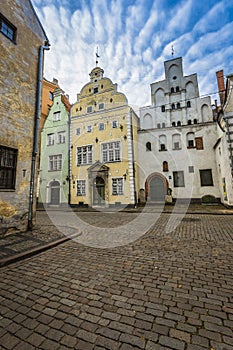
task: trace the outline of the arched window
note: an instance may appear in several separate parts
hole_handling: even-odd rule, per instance
[[[197,119],[194,119],[193,123],[194,121],[194,124],[197,124]]]
[[[174,122],[172,122],[172,126],[175,127],[176,125],[176,123]]]
[[[177,109],[180,109],[181,108],[180,103],[179,101],[177,104]]]
[[[176,86],[176,92],[179,92],[179,86]]]
[[[187,147],[190,148],[194,148],[195,146],[195,134],[192,132],[188,132],[190,133],[187,133],[186,137],[187,143]]]
[[[163,163],[163,172],[168,172],[168,163],[169,162],[165,161]]]
[[[181,122],[179,121],[177,121],[177,126],[181,126]]]
[[[146,144],[146,151],[151,151],[151,144],[152,143],[148,142]]]
[[[157,125],[157,129],[158,127],[160,130],[161,126],[159,122]]]
[[[172,135],[172,140],[173,150],[177,150],[181,149],[181,138],[180,134],[176,134]]]
[[[173,103],[172,102],[172,106],[171,106],[174,111],[175,108],[175,104]]]
[[[162,126],[162,128],[165,128],[165,123],[163,121]]]
[[[189,119],[188,121],[188,125],[191,125],[192,123],[193,122]]]
[[[174,87],[171,88],[171,93],[174,93]]]
[[[165,112],[165,105],[162,105],[161,107],[161,111],[164,112]]]
[[[159,150],[162,151],[166,151],[167,149],[167,140],[166,135],[160,135],[159,138]]]
[[[191,101],[187,101],[187,108],[190,108],[191,106]]]

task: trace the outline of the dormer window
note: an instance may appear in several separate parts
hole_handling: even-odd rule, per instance
[[[93,91],[94,93],[98,93],[98,87],[94,87]]]

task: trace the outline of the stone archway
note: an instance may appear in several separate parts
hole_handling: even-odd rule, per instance
[[[147,201],[154,202],[165,202],[165,198],[167,194],[168,184],[168,182],[166,178],[162,175],[158,173],[153,173],[147,178],[145,186],[146,190],[146,195]]]

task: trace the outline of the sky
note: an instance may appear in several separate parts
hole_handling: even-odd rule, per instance
[[[164,79],[164,61],[178,57],[183,57],[183,69],[184,75],[197,73],[198,77],[200,96],[210,95],[213,102],[217,95],[216,71],[223,69],[225,77],[233,72],[233,0],[210,0],[206,1],[190,0],[32,0],[33,5],[49,39],[51,46],[50,50],[45,52],[44,77],[48,80],[58,79],[60,87],[69,95],[71,104],[76,101],[76,97],[84,85],[90,81],[89,73],[96,65],[96,53],[98,49],[98,64],[104,71],[104,76],[111,79],[113,83],[117,83],[118,91],[125,94],[130,105],[138,112],[139,107],[151,105],[150,84]]]

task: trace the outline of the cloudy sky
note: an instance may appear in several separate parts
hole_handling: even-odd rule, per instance
[[[76,101],[76,95],[89,80],[89,73],[96,65],[96,51],[98,46],[99,60],[99,66],[105,70],[104,75],[118,85],[118,91],[125,93],[128,99],[129,104],[136,108],[150,104],[150,83],[164,79],[164,61],[176,57],[183,57],[183,69],[185,75],[197,73],[201,95],[211,95],[212,99],[216,98],[217,87],[215,74],[217,70],[223,69],[225,75],[233,73],[233,0],[210,0],[206,1],[188,0],[31,0],[51,43],[51,49],[45,53],[45,79],[52,80],[55,76],[59,81],[60,87],[68,94],[72,103]],[[172,45],[174,49],[174,56],[172,56]]]

